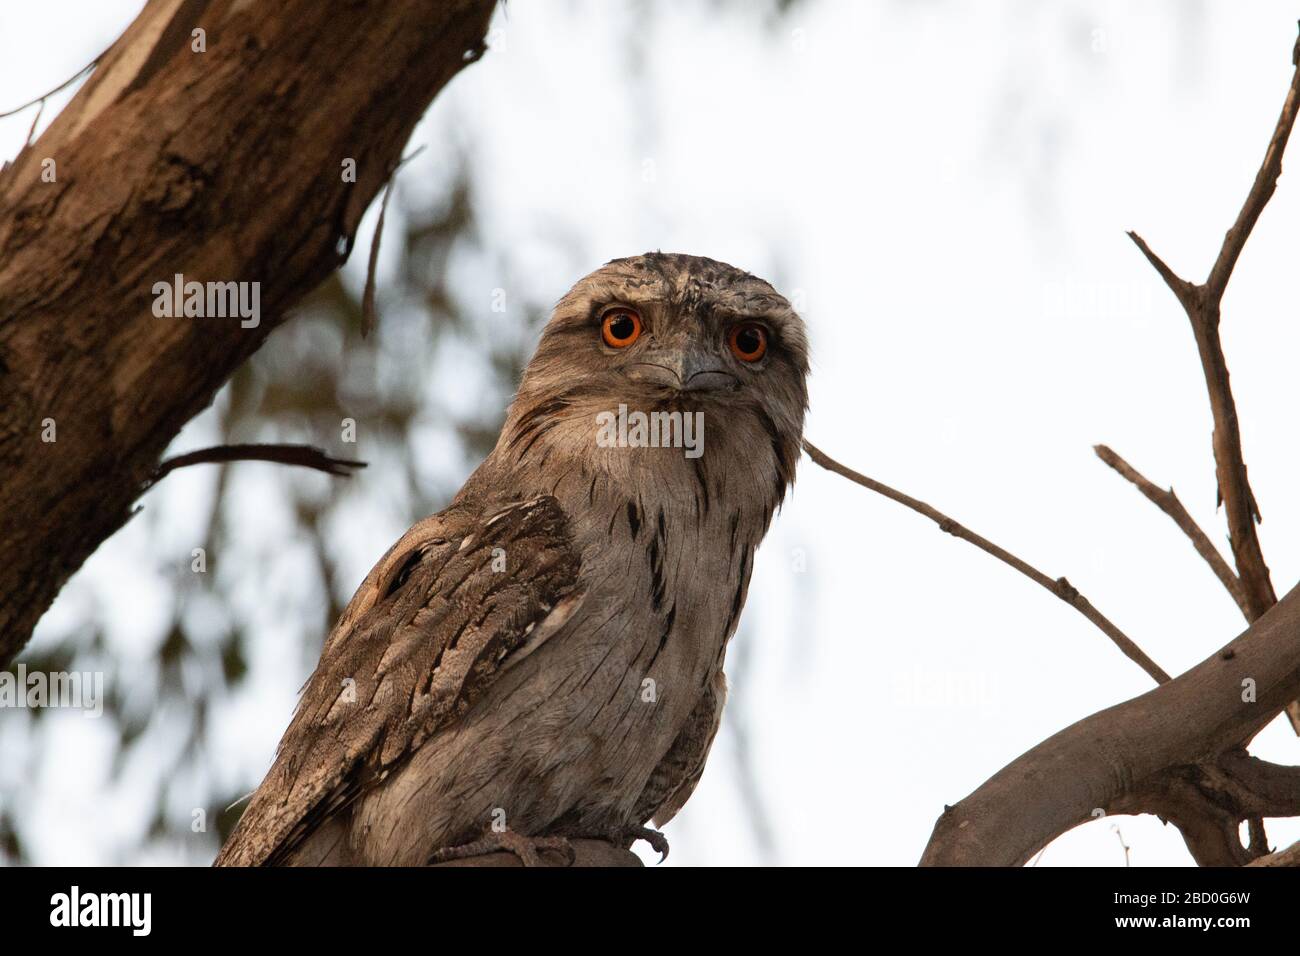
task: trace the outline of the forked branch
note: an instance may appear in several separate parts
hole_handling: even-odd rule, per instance
[[[1238,419],[1219,331],[1221,301],[1244,245],[1274,191],[1282,169],[1282,157],[1300,109],[1300,37],[1292,52],[1293,74],[1281,111],[1257,175],[1233,226],[1228,230],[1207,279],[1199,285],[1180,278],[1134,231],[1128,234],[1181,303],[1189,319],[1201,361],[1214,425],[1212,439],[1219,499],[1224,508],[1247,621],[1255,621],[1277,602],[1276,596],[1255,527],[1261,519],[1245,465]],[[1300,703],[1293,703],[1286,709],[1294,729],[1300,735]]]
[[[1236,414],[1218,331],[1220,302],[1232,269],[1280,174],[1282,152],[1293,127],[1300,98],[1300,39],[1291,58],[1295,68],[1285,102],[1259,174],[1206,282],[1198,286],[1181,279],[1137,234],[1129,234],[1187,311],[1200,352],[1214,421],[1214,449],[1220,497],[1225,506],[1244,612],[1251,622],[1245,633],[1197,666],[1152,691],[1077,722],[1018,757],[939,818],[921,862],[930,865],[1022,865],[1057,836],[1100,813],[1154,813],[1177,825],[1198,864],[1239,865],[1257,859],[1280,866],[1297,858],[1295,848],[1267,857],[1262,817],[1300,815],[1300,768],[1271,765],[1249,758],[1242,746],[1300,695],[1300,586],[1277,602],[1255,531],[1258,512],[1247,478]],[[1182,525],[1172,494],[1155,488],[1115,455],[1113,465]],[[1251,845],[1243,846],[1237,830],[1242,821],[1251,821]],[[1190,520],[1184,529],[1195,543],[1205,535]],[[1223,579],[1223,569],[1205,555]]]
[[[1231,544],[1249,610],[1249,620],[1255,620],[1277,601],[1256,532],[1259,512],[1247,477],[1236,410],[1219,333],[1221,301],[1233,269],[1252,230],[1275,188],[1281,172],[1282,157],[1300,106],[1300,42],[1298,38],[1292,57],[1295,70],[1278,120],[1263,161],[1246,200],[1233,226],[1229,229],[1207,280],[1199,286],[1178,277],[1135,231],[1128,234],[1178,298],[1188,316],[1200,354],[1214,423],[1213,445],[1219,496],[1226,509]]]

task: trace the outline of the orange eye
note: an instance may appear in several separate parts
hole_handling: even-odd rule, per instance
[[[642,331],[642,324],[639,315],[631,309],[618,308],[611,310],[604,315],[602,322],[602,338],[606,345],[615,348],[625,348],[633,344],[639,337]]]
[[[732,353],[740,360],[749,363],[758,362],[767,352],[767,331],[761,326],[754,323],[745,323],[736,326],[731,330],[728,339]]]

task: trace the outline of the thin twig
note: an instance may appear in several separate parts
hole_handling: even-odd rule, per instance
[[[422,145],[413,152],[398,162],[390,172],[381,202],[380,210],[368,259],[368,266],[362,301],[361,333],[364,339],[375,326],[376,310],[376,274],[382,236],[388,204],[395,182],[397,172],[426,148]]]
[[[1185,308],[1191,308],[1191,303],[1196,291],[1196,286],[1176,275],[1168,265],[1156,254],[1136,231],[1130,230],[1127,234],[1174,293]]]
[[[1196,550],[1209,565],[1249,621],[1249,607],[1237,576],[1205,533],[1186,510],[1172,488],[1162,489],[1149,480],[1106,445],[1096,445],[1093,450],[1101,460],[1134,485],[1142,494],[1175,522],[1191,541]]]
[[[29,132],[24,145],[24,149],[30,146],[34,140],[37,127],[44,111],[45,102],[43,99],[39,105],[30,127]]]
[[[1179,278],[1134,231],[1128,234],[1177,297],[1188,316],[1200,356],[1214,423],[1212,439],[1219,501],[1224,504],[1230,543],[1249,621],[1254,622],[1278,602],[1257,534],[1260,512],[1247,476],[1238,419],[1219,331],[1221,301],[1234,268],[1256,222],[1275,189],[1281,171],[1283,153],[1300,109],[1300,37],[1292,52],[1293,76],[1261,166],[1235,222],[1226,234],[1207,281],[1198,285]],[[1295,732],[1300,735],[1300,702],[1293,702],[1286,710]]]
[[[970,543],[1023,574],[1075,609],[1107,635],[1126,656],[1137,664],[1159,684],[1170,680],[1169,675],[1149,658],[1132,640],[1102,614],[1063,577],[1053,579],[1004,549],[970,530],[933,507],[838,463],[805,440],[802,446],[816,464],[931,519],[944,531]]]
[[[1111,828],[1116,834],[1124,853],[1125,863],[1125,867],[1131,867],[1131,849],[1125,841],[1121,830],[1118,824],[1113,824]]]
[[[48,99],[65,89],[90,72],[99,62],[102,53],[67,80],[44,94],[26,102],[11,110],[0,112],[0,119],[15,115],[36,104],[43,104]]]
[[[375,325],[376,305],[376,273],[387,207],[393,189],[394,181],[390,178],[384,190],[368,260],[368,265],[362,300],[361,323],[361,336],[366,338]]]
[[[179,468],[202,463],[220,463],[249,460],[263,461],[310,468],[343,477],[350,477],[351,470],[367,467],[365,462],[332,458],[322,450],[312,446],[288,444],[232,444],[201,449],[164,460],[150,477],[147,487],[154,485],[171,472]]]
[[[1275,190],[1282,168],[1282,157],[1300,108],[1300,36],[1293,47],[1292,62],[1295,68],[1291,84],[1260,168],[1236,220],[1225,236],[1223,244],[1206,283],[1207,292],[1217,301],[1221,298],[1246,241],[1250,235],[1256,222]]]

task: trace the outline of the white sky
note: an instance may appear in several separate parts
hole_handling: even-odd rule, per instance
[[[1255,175],[1290,77],[1296,13],[1290,3],[853,3],[810,0],[774,29],[760,30],[751,12],[702,4],[514,3],[496,17],[490,54],[452,82],[414,138],[433,145],[402,177],[413,196],[444,171],[447,135],[470,141],[484,233],[536,295],[557,299],[580,274],[608,259],[654,248],[708,255],[756,271],[798,300],[814,345],[808,437],[838,459],[933,504],[1054,576],[1062,573],[1171,673],[1196,663],[1243,629],[1235,606],[1172,523],[1092,456],[1091,445],[1105,441],[1160,485],[1173,484],[1190,511],[1227,551],[1222,516],[1215,513],[1209,413],[1192,337],[1176,302],[1123,233],[1133,227],[1184,277],[1202,280]],[[762,793],[775,821],[777,862],[913,864],[938,814],[1030,746],[1086,715],[1149,689],[1150,680],[1089,623],[1035,585],[919,517],[803,462],[795,492],[760,553],[741,635],[756,657],[744,699]],[[1300,576],[1300,463],[1294,450],[1300,324],[1292,286],[1300,237],[1300,187],[1286,175],[1241,258],[1224,304],[1223,334],[1254,488],[1266,520],[1260,534],[1280,594]],[[140,8],[137,1],[0,5],[0,111],[45,91],[87,62]],[[730,771],[735,739],[727,723],[698,793],[668,831],[676,864],[761,862]],[[1040,864],[1123,865],[1118,824],[1135,866],[1191,862],[1176,831],[1149,817],[1102,820],[1080,827],[1049,846]],[[41,844],[45,863],[95,860],[105,838],[93,823],[94,732],[73,730],[91,759],[39,784],[55,836]],[[269,652],[260,665],[300,670],[255,678],[268,695],[227,741],[230,760],[264,767],[311,661]],[[108,609],[120,630],[149,626],[149,571],[124,568],[121,555],[149,553],[144,523],[135,523],[93,559],[82,579],[131,589],[130,605]],[[1257,740],[1256,755],[1294,764],[1300,742],[1277,722]],[[32,121],[30,113],[0,122],[0,156],[13,155]],[[466,299],[488,303],[498,278],[464,266]],[[365,539],[354,546],[359,576],[389,542]],[[1300,839],[1300,822],[1271,824],[1275,845]]]

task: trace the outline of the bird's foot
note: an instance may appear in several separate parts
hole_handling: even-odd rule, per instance
[[[660,856],[659,864],[667,858],[669,851],[668,841],[662,832],[647,826],[629,825],[621,827],[611,827],[595,832],[581,834],[591,838],[604,840],[628,849],[636,840],[645,840]]]
[[[660,854],[659,864],[666,859],[669,853],[669,843],[662,832],[651,827],[639,826],[629,829],[629,833],[634,843],[636,839],[641,839],[648,843],[652,849]]]
[[[572,866],[576,858],[573,846],[566,837],[538,837],[526,836],[508,829],[501,831],[490,831],[481,839],[468,843],[435,851],[431,857],[430,863],[439,863],[483,855],[495,852],[509,852],[516,856],[524,867],[548,866],[541,858],[540,851],[552,851],[563,857],[565,866]]]

